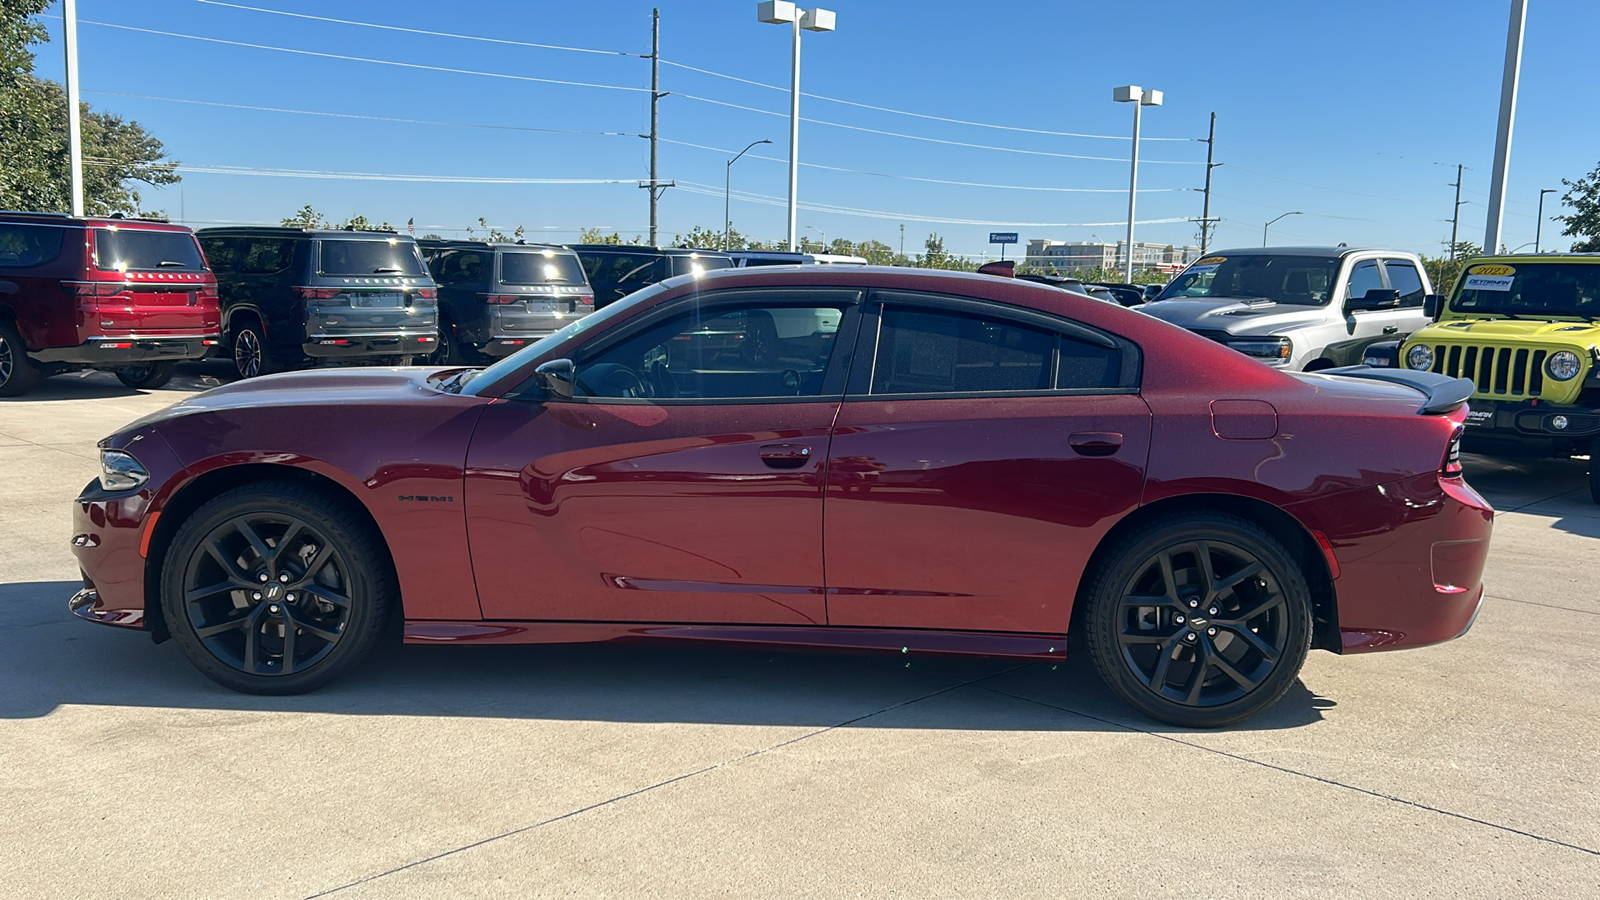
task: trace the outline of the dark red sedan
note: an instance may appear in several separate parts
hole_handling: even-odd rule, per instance
[[[408,642],[546,642],[671,639],[1056,659],[1079,631],[1106,682],[1137,709],[1172,724],[1211,726],[1235,722],[1276,701],[1293,682],[1310,648],[1349,653],[1428,645],[1464,634],[1479,607],[1493,511],[1462,479],[1456,448],[1472,384],[1426,373],[1358,369],[1339,374],[1287,375],[1162,321],[1061,290],[1003,278],[899,269],[798,267],[729,270],[673,279],[635,294],[485,369],[372,369],[285,374],[216,388],[134,423],[101,443],[104,474],[78,498],[74,544],[86,581],[70,605],[80,617],[173,638],[208,677],[243,692],[310,691],[357,665],[399,616]]]

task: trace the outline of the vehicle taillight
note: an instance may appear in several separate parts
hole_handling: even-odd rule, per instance
[[[297,296],[302,299],[315,300],[333,299],[340,293],[340,289],[332,288],[296,287],[292,289]]]
[[[201,302],[209,300],[214,302],[218,300],[218,289],[216,284],[202,284],[198,293],[198,298]]]
[[[1462,426],[1457,426],[1452,434],[1441,470],[1441,476],[1449,478],[1461,477],[1464,471],[1461,459],[1461,447],[1463,431]]]
[[[484,302],[490,304],[514,304],[522,302],[528,298],[521,295],[511,294],[503,294],[479,293],[477,296]]]
[[[576,303],[579,310],[592,313],[594,304],[594,296],[592,295],[581,295],[576,298]]]
[[[98,282],[64,281],[60,284],[62,292],[70,296],[83,297],[97,297],[114,296],[125,291],[125,285],[113,282]]]
[[[420,288],[415,291],[417,298],[427,300],[437,300],[437,289],[433,288]]]

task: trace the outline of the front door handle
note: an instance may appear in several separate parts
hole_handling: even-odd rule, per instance
[[[1398,332],[1398,325],[1391,325],[1383,328],[1382,333],[1386,335],[1390,334],[1394,334]]]
[[[760,456],[765,464],[771,468],[784,469],[800,468],[808,462],[811,451],[810,446],[798,444],[773,444],[760,447]]]
[[[1069,443],[1080,456],[1098,457],[1114,455],[1121,447],[1123,440],[1122,434],[1110,432],[1080,432],[1069,435]]]

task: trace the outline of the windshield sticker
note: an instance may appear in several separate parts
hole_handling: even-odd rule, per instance
[[[1469,274],[1489,276],[1507,276],[1514,275],[1516,271],[1514,267],[1506,265],[1478,265],[1469,269]]]
[[[1476,290],[1506,292],[1510,292],[1515,276],[1500,276],[1469,274],[1463,285],[1463,290]]]
[[[1209,257],[1199,260],[1190,266],[1187,272],[1194,274],[1201,274],[1209,272],[1214,272],[1222,263],[1226,261],[1226,257],[1215,256],[1217,257]]]

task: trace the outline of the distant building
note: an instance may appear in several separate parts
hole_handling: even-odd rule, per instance
[[[1126,242],[1109,243],[1093,242],[1068,242],[1045,239],[1029,240],[1025,264],[1061,273],[1079,269],[1121,270],[1124,266]],[[1158,269],[1173,274],[1200,257],[1200,247],[1165,245],[1143,242],[1134,242],[1134,270]]]

